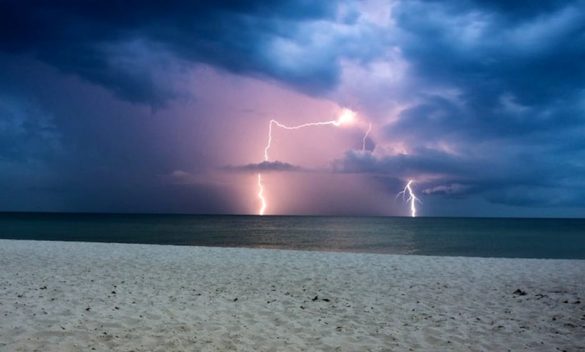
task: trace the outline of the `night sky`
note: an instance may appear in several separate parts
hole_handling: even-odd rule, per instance
[[[0,211],[137,212],[228,214],[256,214],[259,208],[257,173],[262,171],[269,214],[409,215],[408,205],[395,197],[410,179],[422,203],[418,207],[420,216],[516,216],[585,217],[585,1],[496,1],[472,0],[436,1],[330,1],[286,0],[210,1],[0,0]],[[340,127],[324,126],[294,131],[274,129],[270,163],[262,160],[271,118],[289,126],[336,119],[344,107],[356,112],[356,124]],[[362,139],[370,122],[373,126],[362,151]]]

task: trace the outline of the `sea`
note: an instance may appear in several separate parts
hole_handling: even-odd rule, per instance
[[[170,215],[37,213],[0,213],[0,239],[130,243],[195,246],[240,247],[319,251],[354,252],[415,255],[569,259],[585,259],[585,219],[513,218],[358,217],[303,216]]]

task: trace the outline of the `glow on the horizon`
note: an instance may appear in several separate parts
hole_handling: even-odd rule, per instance
[[[416,196],[411,186],[414,180],[410,179],[402,191],[397,194],[397,197],[401,195],[402,195],[403,199],[410,204],[411,217],[416,217],[417,211],[416,206],[416,202],[421,202]],[[405,197],[408,192],[408,198]]]
[[[269,123],[268,136],[267,143],[264,149],[264,161],[269,162],[269,153],[272,143],[272,131],[274,125],[286,130],[297,130],[309,127],[327,126],[329,125],[339,127],[355,123],[356,119],[356,112],[344,107],[336,120],[322,121],[306,123],[294,126],[288,126],[283,124],[276,120],[271,119]],[[258,215],[264,215],[268,206],[267,200],[264,194],[264,187],[261,173],[257,173],[257,178],[258,196],[260,203],[260,207],[258,211]]]

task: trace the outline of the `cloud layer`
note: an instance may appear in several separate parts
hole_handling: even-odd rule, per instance
[[[301,160],[316,159],[315,144],[332,156],[331,175],[359,175],[372,188],[371,201],[383,206],[407,179],[414,179],[417,190],[426,198],[424,215],[439,214],[448,202],[452,215],[476,203],[479,215],[503,214],[574,216],[585,210],[585,141],[585,1],[484,1],[480,0],[422,1],[265,1],[180,1],[167,4],[156,1],[25,1],[8,0],[0,3],[0,186],[13,197],[0,201],[1,210],[102,210],[208,212],[250,212],[256,207],[250,199],[248,173],[276,171],[271,177],[307,169]],[[331,119],[306,106],[308,99],[314,104],[348,106],[357,111],[361,121],[374,123],[366,151],[359,151],[362,130],[339,137],[310,132],[294,135],[295,143],[278,143],[279,162],[257,163],[265,137],[266,122],[271,118],[299,119],[289,123]],[[242,177],[238,182],[218,181],[216,173],[227,165],[241,165],[224,170]],[[182,170],[194,182],[166,183],[164,178],[177,170]],[[372,197],[377,190],[389,194],[385,200]],[[322,210],[328,195],[311,195],[320,199]],[[26,194],[30,202],[19,198],[18,194]],[[482,214],[485,204],[494,205]],[[353,137],[357,145],[346,145]]]
[[[383,127],[383,137],[387,142],[401,145],[402,150],[384,155],[349,152],[333,164],[336,172],[359,173],[416,180],[424,194],[450,198],[477,195],[492,203],[526,207],[585,207],[583,184],[579,176],[583,171],[583,137],[585,118],[585,64],[585,9],[583,1],[565,2],[552,1],[520,6],[515,2],[435,1],[431,2],[401,1],[392,10],[396,26],[391,29],[402,56],[408,65],[408,73],[401,82],[408,86],[408,93],[387,97],[400,107],[392,120]]]
[[[234,73],[271,78],[307,92],[321,93],[332,88],[337,84],[340,72],[339,58],[343,55],[365,58],[374,54],[378,46],[360,45],[358,40],[373,36],[369,27],[349,29],[344,22],[351,22],[351,16],[337,23],[338,9],[336,2],[315,2],[300,0],[270,1],[264,0],[242,1],[180,1],[168,4],[157,1],[132,1],[123,3],[95,1],[34,1],[26,2],[9,0],[0,3],[0,50],[12,53],[30,55],[65,72],[77,75],[91,82],[104,86],[121,98],[135,102],[146,102],[156,106],[162,105],[177,94],[171,87],[163,85],[153,74],[153,67],[169,68],[169,57],[213,65]]]

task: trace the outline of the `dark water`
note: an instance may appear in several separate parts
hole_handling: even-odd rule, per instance
[[[419,218],[365,217],[239,216],[146,215],[0,213],[0,238],[14,239],[82,241],[210,246],[245,247],[406,254],[496,257],[557,258],[585,259],[585,219],[503,219],[469,218]]]

